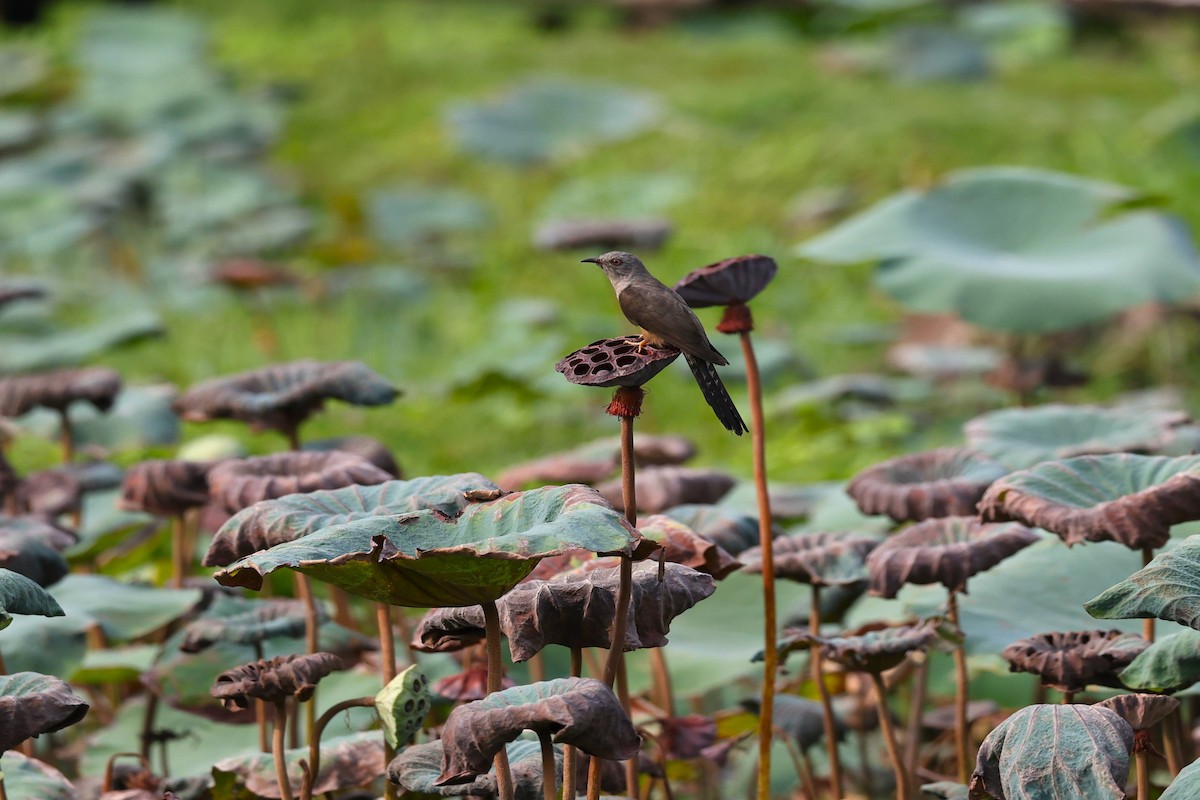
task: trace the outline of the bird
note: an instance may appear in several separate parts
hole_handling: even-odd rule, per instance
[[[728,361],[710,342],[702,324],[683,298],[674,290],[655,278],[637,256],[623,251],[612,251],[596,257],[583,259],[581,263],[593,263],[600,267],[612,284],[620,307],[626,318],[642,330],[639,348],[668,345],[681,351],[697,382],[702,394],[725,428],[740,436],[749,430],[716,370],[717,365],[728,365]]]

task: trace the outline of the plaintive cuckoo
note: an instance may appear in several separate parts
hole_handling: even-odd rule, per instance
[[[615,251],[582,261],[597,264],[609,279],[615,291],[620,308],[628,320],[642,329],[642,341],[639,347],[669,345],[681,351],[690,367],[704,397],[722,424],[737,435],[749,431],[713,365],[728,365],[728,360],[712,346],[699,319],[679,294],[651,275],[640,259],[630,253]]]

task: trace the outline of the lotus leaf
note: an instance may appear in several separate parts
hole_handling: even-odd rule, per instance
[[[1187,421],[1187,414],[1172,410],[1056,404],[1025,408],[1010,408],[986,413],[967,422],[963,430],[969,446],[996,459],[1012,469],[1024,469],[1046,461],[1084,455],[1126,452],[1154,452],[1170,444],[1174,437],[1174,429]]]
[[[375,697],[375,708],[381,720],[387,742],[392,748],[402,748],[421,728],[432,707],[432,700],[428,679],[414,664],[395,676]]]
[[[484,104],[456,103],[447,110],[448,120],[461,146],[469,152],[490,159],[526,164],[556,158],[594,144],[628,138],[651,126],[660,116],[659,104],[652,96],[602,84],[575,83],[558,80],[533,80],[516,86],[504,96]]]
[[[873,515],[885,514],[897,521],[916,521],[934,518],[974,514],[978,502],[990,485],[1009,471],[982,453],[963,448],[943,448],[891,459],[861,472],[850,481],[846,490],[854,499],[864,514]]]
[[[437,740],[428,743],[409,746],[399,753],[387,768],[387,775],[389,780],[411,793],[446,797],[467,795],[486,798],[494,797],[497,793],[495,771],[476,777],[472,782],[444,785],[437,782],[441,774],[444,754],[443,741]],[[519,739],[508,744],[506,748],[514,785],[514,800],[539,800],[542,796],[542,768],[540,746],[537,741]],[[556,747],[556,767],[561,770],[562,756]]]
[[[808,584],[823,586],[844,586],[864,583],[867,579],[866,561],[869,553],[880,544],[881,538],[847,532],[801,533],[773,539],[773,557],[775,576]],[[762,573],[762,556],[760,547],[752,547],[738,556],[745,565],[745,572]]]
[[[645,538],[659,543],[662,548],[661,559],[673,563],[680,564],[710,575],[719,580],[738,569],[740,563],[719,546],[705,539],[682,523],[664,515],[653,515],[639,520],[639,531]]]
[[[598,177],[586,174],[571,178],[552,192],[543,205],[538,218],[544,221],[560,219],[583,219],[599,217],[628,219],[663,215],[670,207],[689,197],[694,189],[693,181],[683,174],[639,171],[635,172],[607,173]]]
[[[0,754],[13,749],[27,739],[66,728],[79,722],[86,714],[89,708],[88,703],[76,696],[65,682],[55,677],[29,672],[20,672],[8,675],[0,675]]]
[[[431,689],[432,693],[438,700],[451,703],[460,703],[483,699],[490,693],[487,687],[487,664],[479,664],[465,669],[458,673],[442,677],[433,683]],[[506,676],[501,679],[501,689],[511,688],[517,684]]]
[[[590,755],[608,760],[627,760],[637,755],[641,740],[612,690],[599,680],[580,678],[561,678],[495,692],[482,700],[457,707],[448,717],[442,731],[442,740],[445,746],[442,774],[435,783],[442,785],[469,782],[489,771],[496,752],[527,729],[550,735],[554,742],[573,746]]]
[[[218,531],[203,562],[207,566],[223,565],[261,550],[308,535],[324,528],[379,516],[395,516],[422,510],[435,510],[447,516],[455,516],[468,504],[467,493],[494,491],[498,487],[478,473],[462,473],[457,475],[425,477],[404,481],[388,481],[368,486],[357,485],[338,489],[287,495],[250,506],[234,516]]]
[[[877,674],[892,668],[903,662],[909,653],[916,650],[923,650],[933,642],[938,634],[933,626],[926,624],[911,626],[898,626],[867,632],[860,635],[823,638],[810,635],[810,639],[820,644],[822,656],[839,664],[852,671],[868,672]]]
[[[734,509],[712,504],[686,504],[674,506],[666,511],[665,515],[681,523],[721,548],[736,558],[745,550],[758,544],[760,540],[758,520],[753,516],[741,513]],[[779,532],[776,528],[773,535],[778,536]]]
[[[176,401],[175,408],[185,420],[200,421],[225,418],[238,419],[261,427],[286,431],[291,430],[321,408],[327,400],[335,399],[355,405],[368,406],[386,405],[394,401],[399,391],[363,364],[356,362],[318,362],[305,360],[271,366],[205,382],[192,387]]]
[[[635,474],[635,490],[639,514],[658,514],[680,505],[716,503],[734,487],[735,479],[727,473],[718,470],[693,468],[677,466],[660,466],[637,470]],[[622,493],[620,479],[600,484],[597,488],[616,508],[621,509]]]
[[[65,550],[78,540],[76,534],[52,520],[39,516],[21,516],[11,517],[0,514],[0,535],[34,539],[58,551]]]
[[[818,702],[793,695],[783,694],[776,697],[774,701],[773,726],[795,740],[800,751],[806,751],[822,740],[824,735],[822,706]]]
[[[882,262],[875,279],[884,291],[912,310],[920,312],[954,312],[970,323],[992,330],[1031,333],[1065,330],[1103,321],[1121,311],[1146,302],[1180,302],[1200,291],[1200,272],[1192,246],[1174,218],[1148,210],[1112,213],[1134,196],[1124,188],[1057,173],[1011,166],[957,171],[926,192],[906,189],[798,248],[801,255],[820,261],[839,263]]]
[[[208,478],[212,499],[229,513],[235,513],[264,500],[276,499],[291,494],[334,489],[355,485],[372,485],[392,480],[390,475],[359,456],[338,451],[322,453],[293,451],[273,455],[231,460],[219,464],[210,471]]]
[[[592,442],[569,451],[544,457],[509,468],[497,478],[497,484],[507,490],[517,490],[529,484],[596,483],[613,475],[619,469],[620,441],[611,437]],[[639,435],[634,441],[635,460],[642,465],[680,464],[692,458],[696,451],[695,445],[684,437]]]
[[[417,247],[449,234],[480,229],[486,226],[489,214],[484,204],[474,197],[460,191],[412,186],[402,186],[373,190],[367,199],[367,214],[372,234],[380,242],[394,248]]]
[[[581,547],[602,554],[632,554],[640,541],[635,530],[594,490],[578,484],[520,492],[468,505],[459,516],[449,517],[433,509],[395,516],[374,516],[334,526],[242,559],[217,574],[217,580],[224,585],[239,585],[258,590],[265,576],[280,568],[294,569],[378,602],[415,607],[474,605],[499,598],[526,576],[540,559]]]
[[[574,648],[609,647],[619,585],[619,569],[615,568],[570,572],[546,581],[528,581],[519,584],[497,602],[501,631],[508,638],[512,659],[523,663],[551,643]],[[657,563],[645,562],[635,566],[632,573],[632,594],[624,650],[666,646],[670,623],[676,617],[713,593],[716,584],[711,576],[679,564],[665,563],[661,581]],[[474,607],[435,610],[424,618],[416,635],[423,648],[437,652],[481,640],[485,626],[482,609]]]
[[[687,760],[703,756],[705,749],[717,743],[718,725],[714,718],[698,714],[689,714],[679,717],[668,717],[658,720],[661,728],[658,740],[669,760]]]
[[[78,800],[78,795],[73,785],[56,769],[41,761],[27,757],[17,751],[4,754],[3,775],[6,790],[11,798],[37,798],[37,800]]]
[[[970,798],[992,797],[1001,800],[1036,797],[1077,798],[1081,800],[1123,800],[1125,783],[1129,768],[1129,754],[1133,744],[1133,731],[1121,717],[1109,709],[1095,705],[1028,705],[1004,721],[988,735],[980,748],[970,785]]]
[[[11,570],[31,579],[41,586],[46,587],[58,582],[70,571],[66,561],[60,553],[38,539],[31,536],[5,532],[0,528],[0,568]]]
[[[177,393],[172,384],[125,386],[109,410],[103,414],[88,405],[72,411],[70,425],[74,442],[81,448],[86,447],[89,452],[118,452],[176,445],[180,437],[180,421],[170,405]],[[53,419],[50,435],[59,436],[61,429],[58,419]]]
[[[95,367],[0,378],[0,416],[18,417],[37,407],[65,411],[74,401],[87,401],[103,412],[111,408],[122,384],[120,375],[111,369]]]
[[[367,732],[332,738],[322,742],[320,749],[320,771],[312,789],[314,796],[369,784],[384,773],[386,765],[383,743],[377,732]],[[228,776],[235,776],[237,783],[256,796],[266,798],[280,798],[273,757],[268,753],[255,753],[249,756],[236,756],[219,761],[212,766],[212,774],[219,787]],[[309,749],[306,747],[285,751],[284,756],[290,785],[300,786],[302,777],[300,762],[308,759]]]
[[[1187,688],[1200,681],[1200,632],[1186,629],[1158,639],[1143,651],[1121,671],[1119,676],[1121,684],[1135,690],[1172,693]]]
[[[280,702],[291,697],[304,701],[311,697],[318,682],[332,671],[345,668],[340,658],[331,653],[313,653],[300,655],[283,656],[243,665],[227,671],[218,676],[210,692],[229,709],[245,709],[251,706],[249,698],[259,699],[270,702]]]
[[[178,515],[190,508],[201,506],[209,501],[208,475],[214,463],[179,460],[151,460],[132,465],[125,474],[122,484],[121,506],[127,509],[143,511],[162,516]]]
[[[1088,631],[1054,632],[1041,634],[1014,642],[1003,650],[1003,656],[1009,663],[1011,672],[1023,671],[1037,674],[1044,684],[1065,692],[1078,692],[1090,685],[1119,687],[1123,684],[1117,675],[1140,655],[1150,644],[1140,636],[1113,630],[1092,630]]]
[[[14,614],[24,615],[63,616],[64,611],[50,594],[35,581],[19,573],[6,569],[0,568],[0,630],[11,624]]]
[[[536,248],[542,250],[566,250],[587,249],[597,251],[609,251],[617,249],[640,250],[656,250],[661,248],[673,230],[672,222],[661,218],[591,218],[587,219],[557,220],[541,224],[534,233],[533,243]]]
[[[303,636],[306,628],[306,611],[303,602],[284,600],[274,600],[254,603],[249,610],[227,616],[203,616],[187,624],[183,630],[184,636],[178,648],[186,653],[197,653],[221,642],[254,645],[274,636],[289,637],[293,638]],[[325,614],[318,607],[318,620],[324,621]]]
[[[599,340],[564,357],[557,363],[555,369],[566,377],[569,382],[580,385],[599,387],[640,387],[658,374],[677,358],[681,352],[667,345],[638,349],[637,344],[641,336],[630,335],[603,340]]]
[[[968,789],[967,785],[947,781],[943,781],[920,786],[921,798],[935,798],[939,800],[968,800]]]
[[[1086,610],[1095,617],[1102,619],[1159,618],[1176,622],[1200,630],[1200,573],[1196,572],[1200,556],[1200,534],[1189,537],[1174,548],[1158,555],[1142,569],[1085,604]]]
[[[1200,793],[1200,759],[1182,769],[1159,798],[1159,800],[1189,800]]]
[[[989,525],[981,523],[974,517],[941,517],[921,522],[888,539],[867,557],[872,593],[893,599],[905,584],[940,583],[952,592],[965,592],[968,580],[972,575],[989,569],[1020,550],[1038,541],[1041,537],[1029,528],[1015,523]]]
[[[1056,532],[1068,545],[1084,541],[1114,540],[1134,549],[1158,548],[1167,542],[1171,525],[1200,518],[1200,456],[1175,457],[1111,454],[1047,462],[1006,476],[992,485],[978,506],[982,519],[992,521],[1014,520]]]
[[[395,457],[385,444],[374,438],[367,436],[345,436],[305,442],[302,449],[308,451],[320,452],[335,451],[348,452],[362,457],[394,478],[402,478],[401,469]]]
[[[1100,702],[1096,705],[1112,710],[1128,723],[1135,732],[1147,730],[1177,709],[1181,703],[1176,698],[1153,694],[1121,694]]]
[[[676,283],[675,289],[692,308],[744,304],[759,294],[776,275],[777,265],[773,258],[761,255],[746,255],[723,260],[690,272]]]
[[[126,344],[161,335],[164,330],[160,318],[151,311],[124,312],[120,317],[72,329],[26,336],[6,336],[0,344],[0,375],[33,372],[77,365],[105,352]]]

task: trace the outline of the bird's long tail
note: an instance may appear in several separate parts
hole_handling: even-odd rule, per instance
[[[685,358],[697,382],[704,397],[724,427],[738,435],[749,430],[718,374],[713,364],[685,354]]]

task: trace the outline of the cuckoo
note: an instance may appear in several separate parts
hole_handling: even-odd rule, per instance
[[[704,397],[722,424],[738,436],[749,430],[715,369],[715,365],[728,365],[728,361],[710,342],[700,321],[680,295],[651,275],[639,258],[626,252],[616,251],[582,261],[596,264],[602,269],[614,288],[620,308],[628,320],[642,329],[641,347],[669,345],[681,351],[695,378]]]

